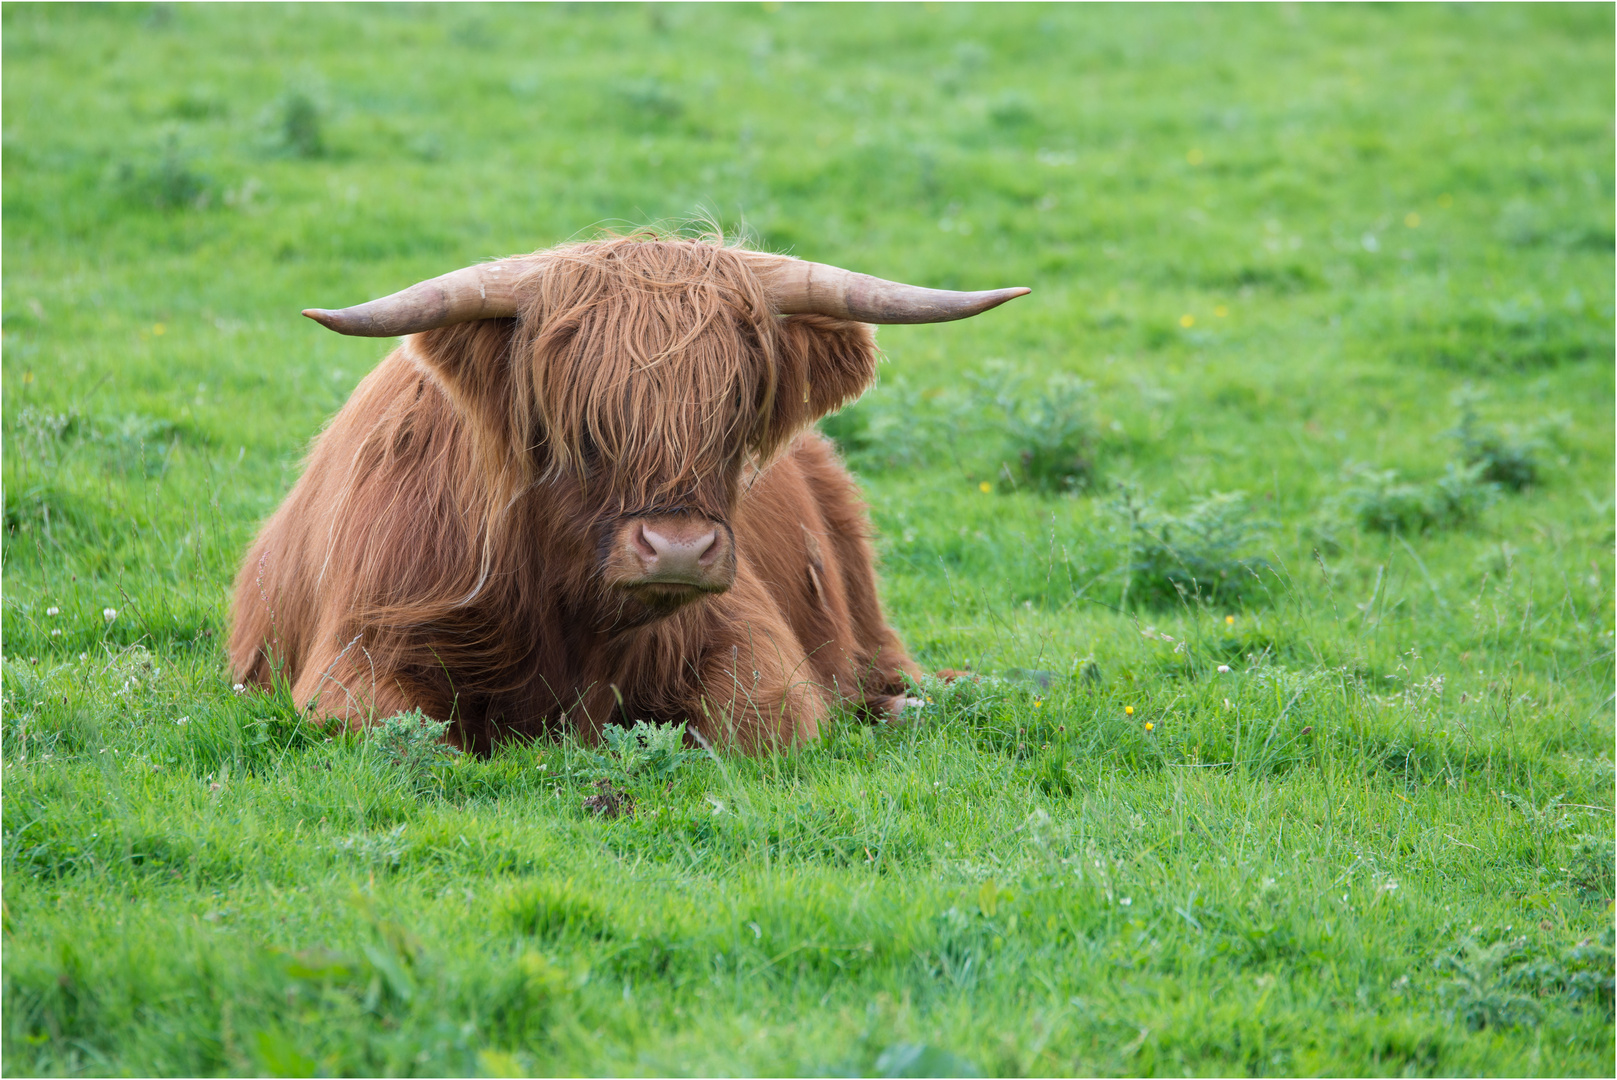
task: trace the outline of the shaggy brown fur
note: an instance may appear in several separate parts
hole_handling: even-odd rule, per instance
[[[905,674],[918,673],[879,609],[865,510],[837,455],[808,425],[869,387],[878,358],[869,326],[816,316],[777,317],[744,260],[718,244],[630,236],[574,245],[535,255],[530,297],[520,317],[470,323],[410,336],[364,380],[311,449],[304,474],[250,549],[237,581],[230,654],[237,679],[260,686],[284,678],[299,704],[354,725],[415,707],[449,721],[461,745],[484,752],[503,734],[536,735],[570,728],[592,738],[606,722],[686,720],[709,740],[759,750],[813,737],[838,701],[884,716],[901,708]],[[733,550],[733,584],[720,594],[682,590],[673,598],[614,586],[605,572],[627,523],[654,517],[712,521]]]

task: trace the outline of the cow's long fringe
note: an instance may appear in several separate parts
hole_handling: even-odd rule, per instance
[[[569,470],[584,483],[605,485],[604,497],[621,512],[677,505],[722,474],[739,447],[754,447],[766,457],[778,448],[770,429],[777,384],[776,322],[759,279],[733,249],[716,240],[668,240],[655,233],[639,232],[562,246],[536,257],[533,294],[522,321],[536,330],[531,340],[516,343],[512,356],[531,392],[511,396],[511,431],[526,433],[542,446],[552,474]]]

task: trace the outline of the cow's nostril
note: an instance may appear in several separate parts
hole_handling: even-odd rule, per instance
[[[710,564],[718,555],[721,549],[717,542],[718,534],[716,530],[711,530],[700,540],[697,560],[700,565]]]
[[[654,557],[659,557],[668,553],[676,545],[668,537],[648,527],[641,526],[639,533],[646,547],[650,548],[650,554]]]

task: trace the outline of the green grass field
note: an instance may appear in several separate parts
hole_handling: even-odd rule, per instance
[[[1611,1074],[1613,1067],[1613,12],[1611,6],[1263,7],[46,6],[4,6],[4,1073],[9,1074]],[[924,666],[969,666],[986,678],[942,688],[912,726],[839,725],[819,743],[760,760],[561,744],[505,747],[486,761],[312,729],[284,698],[232,693],[221,647],[235,561],[296,476],[306,444],[388,345],[326,333],[297,310],[354,303],[465,264],[626,225],[705,217],[772,249],[934,287],[1033,286],[1034,295],[964,324],[884,328],[881,385],[827,424],[873,508],[890,616]],[[633,793],[637,811],[608,821],[582,808],[603,776]]]

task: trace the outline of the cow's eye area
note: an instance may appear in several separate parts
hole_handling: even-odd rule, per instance
[[[579,453],[583,464],[588,470],[593,471],[599,466],[602,457],[599,446],[591,435],[586,433],[581,436],[579,447]]]

